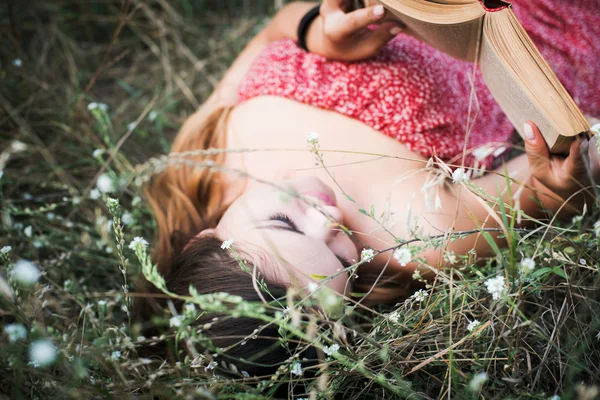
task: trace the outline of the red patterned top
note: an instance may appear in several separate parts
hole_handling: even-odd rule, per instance
[[[305,52],[290,40],[279,41],[272,44],[258,57],[238,90],[241,101],[263,95],[276,95],[352,117],[403,143],[412,150],[426,157],[434,154],[449,162],[460,164],[467,137],[465,165],[490,167],[494,159],[504,151],[504,144],[511,141],[514,129],[491,95],[478,71],[473,71],[473,64],[456,60],[409,36],[401,34],[388,43],[375,58],[353,63],[330,61],[321,56]],[[600,116],[600,91],[597,82],[600,77],[600,26],[597,20],[600,10],[600,0],[583,0],[566,2],[559,0],[538,0],[534,2],[522,0],[512,7],[517,16],[555,72],[585,113]]]

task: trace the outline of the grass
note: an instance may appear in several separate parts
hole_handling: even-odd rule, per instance
[[[0,257],[0,394],[6,398],[87,398],[110,397],[268,398],[279,388],[295,390],[295,398],[552,398],[594,398],[599,390],[600,320],[598,315],[600,244],[594,225],[600,215],[598,205],[571,221],[528,231],[509,229],[511,247],[499,249],[496,256],[476,264],[466,256],[454,270],[441,270],[424,288],[428,296],[366,310],[351,303],[344,305],[341,319],[306,311],[269,314],[256,304],[246,304],[225,296],[218,307],[213,299],[194,295],[186,301],[196,304],[166,336],[145,338],[129,319],[130,299],[125,295],[142,269],[153,275],[142,245],[135,253],[127,247],[134,237],[152,238],[154,224],[141,195],[135,166],[166,151],[181,122],[206,98],[229,63],[277,6],[272,0],[226,1],[79,2],[67,0],[52,2],[11,3],[0,6],[2,26],[0,113],[0,247],[12,247]],[[218,349],[200,353],[194,359],[178,351],[171,360],[142,356],[145,347],[179,338],[201,342],[203,338],[189,326],[199,308],[210,310],[230,315],[257,315],[278,326],[283,345],[295,339],[331,351],[334,344],[340,348],[329,356],[323,352],[312,368],[301,359],[288,360],[274,377],[247,377],[213,355]],[[20,259],[32,260],[43,272],[38,282],[26,288],[17,283],[12,273]],[[483,281],[498,275],[506,277],[509,290],[498,300],[493,300]],[[29,353],[34,343],[53,343],[47,365],[34,365]],[[103,184],[115,188],[110,195],[121,202],[110,211],[96,187]],[[536,264],[534,271],[523,274],[519,261],[532,257]],[[17,323],[26,329],[24,338],[9,330]],[[291,373],[297,361],[304,367],[302,377]],[[157,318],[156,323],[167,327],[170,318]],[[481,322],[471,332],[467,328],[473,320]],[[291,321],[300,312],[305,316],[296,324]]]

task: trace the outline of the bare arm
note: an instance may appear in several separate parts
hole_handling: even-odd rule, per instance
[[[472,182],[493,198],[521,210],[526,214],[536,220],[544,220],[555,214],[562,218],[580,213],[584,203],[590,205],[594,198],[587,172],[599,170],[593,165],[586,165],[586,159],[581,155],[588,151],[586,140],[577,140],[572,143],[569,157],[551,156],[538,128],[534,127],[534,138],[526,141],[527,153],[510,160],[506,165],[485,176],[476,179]],[[447,211],[436,219],[435,226],[439,229],[465,231],[481,228],[501,228],[500,209],[497,205],[488,206],[472,188],[455,184],[441,195],[441,201]],[[465,254],[474,248],[480,256],[489,255],[490,247],[481,235],[473,235],[467,238],[449,244],[448,249],[460,254]],[[425,256],[435,265],[440,262],[440,252],[431,251]],[[491,235],[497,243],[502,243],[505,239],[498,238],[501,233]],[[522,224],[514,224],[523,227],[533,224],[524,218]],[[590,157],[594,164],[598,164],[597,157]]]

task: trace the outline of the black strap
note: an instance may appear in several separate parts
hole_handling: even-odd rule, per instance
[[[299,46],[306,51],[309,52],[306,43],[306,36],[309,28],[311,24],[317,17],[320,13],[320,5],[317,5],[311,9],[304,15],[299,24],[297,33]]]

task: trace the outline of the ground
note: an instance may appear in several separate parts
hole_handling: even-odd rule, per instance
[[[527,232],[510,228],[514,210],[506,209],[510,245],[476,266],[470,258],[460,259],[456,270],[443,270],[419,292],[401,304],[362,309],[349,302],[337,324],[331,316],[320,316],[328,322],[318,324],[308,315],[295,326],[289,312],[270,316],[285,344],[290,332],[320,348],[318,364],[307,366],[301,358],[284,363],[275,377],[249,377],[207,352],[193,359],[176,350],[170,360],[143,357],[143,349],[156,342],[173,343],[175,336],[194,335],[188,325],[199,311],[211,312],[207,298],[186,299],[196,306],[178,321],[168,316],[154,322],[171,330],[158,338],[140,337],[139,326],[129,321],[130,296],[143,263],[147,275],[153,272],[144,255],[152,249],[154,224],[141,192],[141,163],[167,153],[172,139],[185,118],[207,97],[232,59],[281,4],[272,0],[87,1],[39,1],[1,4],[0,93],[0,384],[0,395],[7,398],[85,398],[139,396],[143,398],[185,395],[191,398],[266,398],[290,384],[299,398],[505,398],[595,398],[600,380],[600,319],[598,315],[600,246],[599,204],[570,221],[549,223]],[[258,305],[239,306],[234,298],[223,297],[224,311],[260,312]]]

